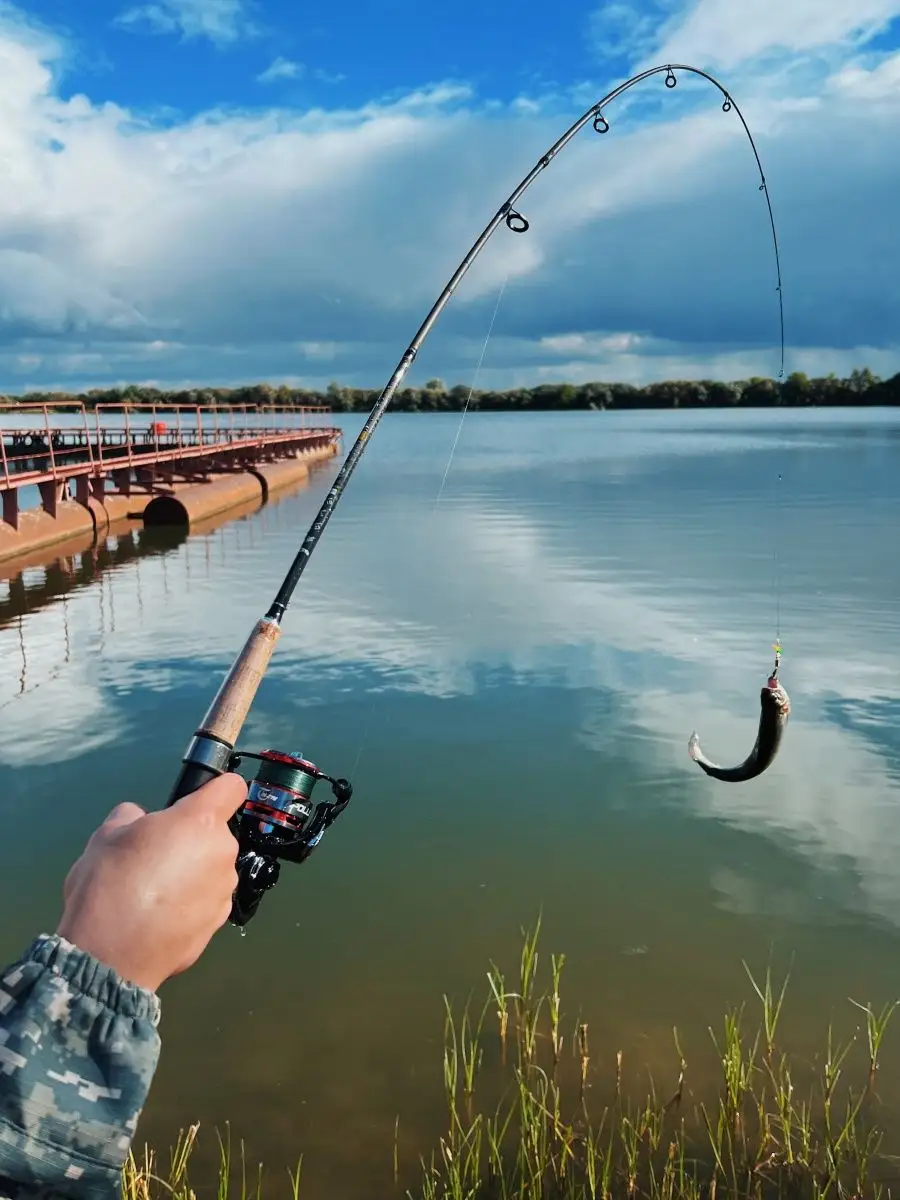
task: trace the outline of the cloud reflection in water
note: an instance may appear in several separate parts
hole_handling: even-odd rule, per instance
[[[860,901],[892,923],[900,916],[897,738],[889,719],[900,674],[900,628],[890,603],[897,569],[887,555],[874,562],[880,532],[898,518],[898,493],[827,429],[729,431],[727,440],[629,430],[590,437],[583,422],[553,426],[560,464],[543,461],[540,419],[515,437],[508,457],[501,456],[506,427],[497,418],[470,420],[440,505],[433,507],[440,477],[422,470],[422,462],[441,462],[456,423],[401,421],[385,440],[385,455],[361,471],[301,585],[267,681],[289,706],[335,703],[364,686],[383,705],[400,692],[434,698],[472,696],[492,670],[525,687],[562,686],[577,694],[573,745],[601,756],[629,752],[666,787],[658,802],[771,839],[827,872],[857,871]],[[213,690],[269,597],[321,497],[321,486],[158,557],[127,565],[66,602],[74,655],[53,683],[3,709],[0,760],[11,767],[66,759],[124,734],[128,693],[178,689],[189,681]],[[786,742],[774,767],[758,781],[732,787],[702,778],[687,756],[686,740],[694,727],[718,760],[744,757],[753,741],[774,634],[771,481],[775,457],[789,480],[785,517],[777,532],[782,556],[783,677],[794,705]],[[25,618],[30,675],[49,678],[59,665],[59,604]],[[844,473],[840,508],[827,498],[828,472],[837,458]],[[97,618],[100,593],[115,604],[115,633]],[[3,663],[15,661],[15,629],[0,630]],[[869,612],[878,627],[877,640],[859,638]],[[0,703],[17,690],[9,669]],[[889,441],[888,470],[897,465],[896,441]]]

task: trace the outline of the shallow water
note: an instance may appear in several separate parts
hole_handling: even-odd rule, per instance
[[[198,967],[164,988],[163,1058],[140,1136],[167,1145],[181,1125],[200,1119],[209,1155],[226,1120],[270,1170],[269,1195],[280,1195],[285,1168],[303,1152],[304,1196],[368,1197],[388,1190],[396,1116],[403,1162],[414,1163],[441,1126],[442,993],[481,996],[490,957],[514,971],[521,927],[543,912],[542,952],[566,951],[563,1018],[567,1037],[583,1016],[604,1073],[621,1047],[632,1078],[676,1079],[675,1024],[699,1090],[715,1065],[707,1027],[750,993],[743,967],[792,969],[785,1031],[804,1054],[819,1048],[830,1016],[849,1030],[857,1021],[848,996],[879,1006],[900,994],[900,556],[900,412],[862,411],[468,415],[441,491],[459,416],[386,416],[308,568],[242,742],[302,751],[356,785],[353,804],[303,868],[286,869],[244,938],[224,930]],[[7,960],[56,919],[61,878],[96,824],[122,798],[155,808],[168,792],[186,742],[256,616],[266,607],[335,470],[328,465],[307,489],[209,534],[144,547],[124,536],[93,567],[89,558],[0,582],[0,904],[0,951]],[[708,781],[686,757],[692,728],[715,760],[736,762],[750,750],[777,632],[793,714],[782,754],[764,778],[738,787]],[[881,1092],[895,1106],[899,1079],[886,1067]],[[348,443],[362,421],[347,418]]]

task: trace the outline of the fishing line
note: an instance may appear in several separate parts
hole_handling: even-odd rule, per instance
[[[265,644],[268,661],[291,598],[329,520],[390,401],[417,356],[418,352],[458,285],[501,223],[513,234],[524,235],[531,228],[528,219],[514,207],[519,198],[571,140],[590,121],[596,134],[606,135],[611,125],[602,112],[617,98],[645,80],[665,71],[665,87],[671,89],[678,85],[676,70],[707,79],[723,96],[722,112],[735,112],[750,143],[761,179],[757,189],[765,195],[775,250],[776,279],[781,337],[781,377],[784,369],[784,330],[781,270],[774,216],[766,179],[754,140],[737,102],[711,74],[689,65],[668,63],[642,71],[615,88],[593,105],[549,148],[508,197],[467,252],[431,308],[376,401],[308,531],[273,600],[239,656],[251,653],[251,644],[261,653]],[[200,758],[189,757],[199,768],[198,780],[218,771],[211,766],[225,754],[208,746]],[[238,694],[228,692],[228,707],[233,716],[220,726],[222,732],[232,732],[234,720],[245,719],[244,699],[250,703],[250,694],[242,690],[241,717],[232,705]],[[222,748],[231,741],[204,723],[201,734],[205,743],[218,739]],[[213,705],[217,717],[221,716],[223,693]],[[230,672],[224,685],[230,688],[239,678]],[[264,627],[267,635],[263,642],[257,641]],[[240,672],[242,683],[250,681]],[[184,787],[183,779],[175,788]]]
[[[784,472],[780,471],[774,482],[773,588],[774,595],[776,640],[772,647],[775,654],[774,664],[760,692],[760,716],[756,740],[748,756],[735,767],[722,767],[707,757],[701,749],[698,733],[694,730],[688,740],[688,755],[706,775],[723,782],[746,782],[757,778],[769,769],[778,754],[791,712],[791,699],[778,677],[782,657],[779,536],[781,489]]]
[[[721,95],[723,113],[735,112],[750,143],[759,172],[759,191],[765,195],[774,244],[781,341],[781,377],[784,369],[784,327],[781,270],[773,210],[759,155],[744,116],[728,91],[710,73],[686,64],[665,63],[642,71],[611,90],[587,109],[544,153],[504,201],[469,248],[433,304],[383,387],[300,545],[268,609],[259,616],[193,734],[184,755],[167,806],[198,789],[209,780],[234,768],[236,744],[282,632],[282,623],[300,579],[379,422],[437,320],[475,260],[501,225],[517,237],[527,233],[531,222],[515,207],[521,196],[583,127],[591,123],[596,134],[607,135],[611,125],[604,112],[617,98],[644,81],[664,73],[664,86],[671,90],[678,85],[678,72],[706,79]],[[240,861],[249,872],[263,870],[263,860],[250,850]],[[240,886],[255,892],[257,886],[247,874]],[[261,888],[273,886],[275,878],[269,873]],[[336,796],[347,781],[333,781]],[[265,869],[278,871],[277,859]],[[245,912],[240,924],[250,918]]]
[[[432,510],[432,516],[436,511],[441,499],[472,397],[476,388],[479,377],[509,276],[509,268],[507,267],[501,284],[465,403],[451,448],[446,466]],[[363,731],[351,775],[357,774],[363,751],[367,744],[371,721],[374,698],[370,695],[365,709]]]
[[[477,364],[472,383],[469,390],[444,473],[432,511],[435,511],[440,502],[462,429],[481,370],[485,355],[492,333],[498,312],[509,277],[509,269],[507,266]]]
[[[776,655],[776,670],[779,664],[782,653],[781,628],[781,591],[779,545],[781,513],[781,485],[783,481],[783,472],[779,472],[774,485],[774,506],[775,510],[773,548],[773,586],[775,605],[775,618],[776,636],[774,648]]]

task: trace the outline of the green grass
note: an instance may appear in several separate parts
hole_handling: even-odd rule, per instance
[[[720,1066],[718,1087],[702,1089],[696,1104],[685,1101],[689,1065],[674,1029],[672,1081],[666,1095],[631,1096],[623,1084],[623,1052],[605,1054],[611,1065],[606,1072],[593,1059],[587,1023],[577,1021],[569,1044],[563,1034],[561,989],[565,955],[551,955],[544,989],[540,988],[539,922],[524,932],[517,978],[511,982],[491,963],[484,1003],[456,1011],[445,996],[443,1063],[446,1123],[414,1177],[403,1178],[398,1148],[399,1118],[384,1156],[395,1181],[380,1193],[404,1200],[715,1200],[720,1197],[799,1200],[889,1199],[895,1161],[882,1150],[884,1134],[876,1085],[885,1033],[898,1001],[876,1012],[870,1003],[850,1002],[865,1020],[846,1041],[836,1043],[830,1025],[817,1061],[798,1060],[779,1044],[779,1028],[789,979],[774,984],[769,970],[758,980],[747,966],[752,1019],[745,1004],[727,1012],[710,1034]],[[195,1196],[187,1168],[199,1132],[195,1125],[182,1136],[163,1169],[149,1150],[128,1160],[123,1189],[125,1200],[190,1199]],[[262,1167],[249,1171],[242,1143],[236,1156],[229,1137],[219,1139],[218,1179],[206,1181],[205,1192],[223,1200],[259,1200],[264,1195]],[[300,1197],[300,1162],[286,1185],[273,1181],[272,1195]]]

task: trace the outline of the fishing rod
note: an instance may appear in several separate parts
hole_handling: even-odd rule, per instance
[[[271,605],[256,624],[221,685],[188,746],[167,807],[219,775],[235,770],[245,758],[260,762],[244,803],[229,823],[239,845],[237,864],[238,879],[230,919],[233,925],[244,926],[255,913],[263,894],[277,883],[281,860],[303,862],[349,803],[353,789],[349,781],[326,775],[302,755],[265,750],[257,754],[234,749],[281,632],[281,623],[302,574],[378,424],[434,324],[466,273],[502,222],[513,234],[525,234],[530,222],[513,206],[551,161],[589,121],[597,134],[606,134],[611,127],[602,110],[642,81],[665,72],[665,86],[670,90],[677,85],[676,71],[704,78],[723,95],[722,112],[735,111],[750,142],[760,175],[759,190],[765,194],[774,245],[781,333],[781,378],[784,367],[784,326],[780,260],[773,213],[767,183],[753,137],[737,103],[719,81],[701,69],[682,64],[666,64],[644,70],[628,79],[591,106],[543,155],[507,198],[469,249],[427,315],[377,399],[309,529]],[[329,781],[334,799],[312,805],[311,794],[317,781]]]

